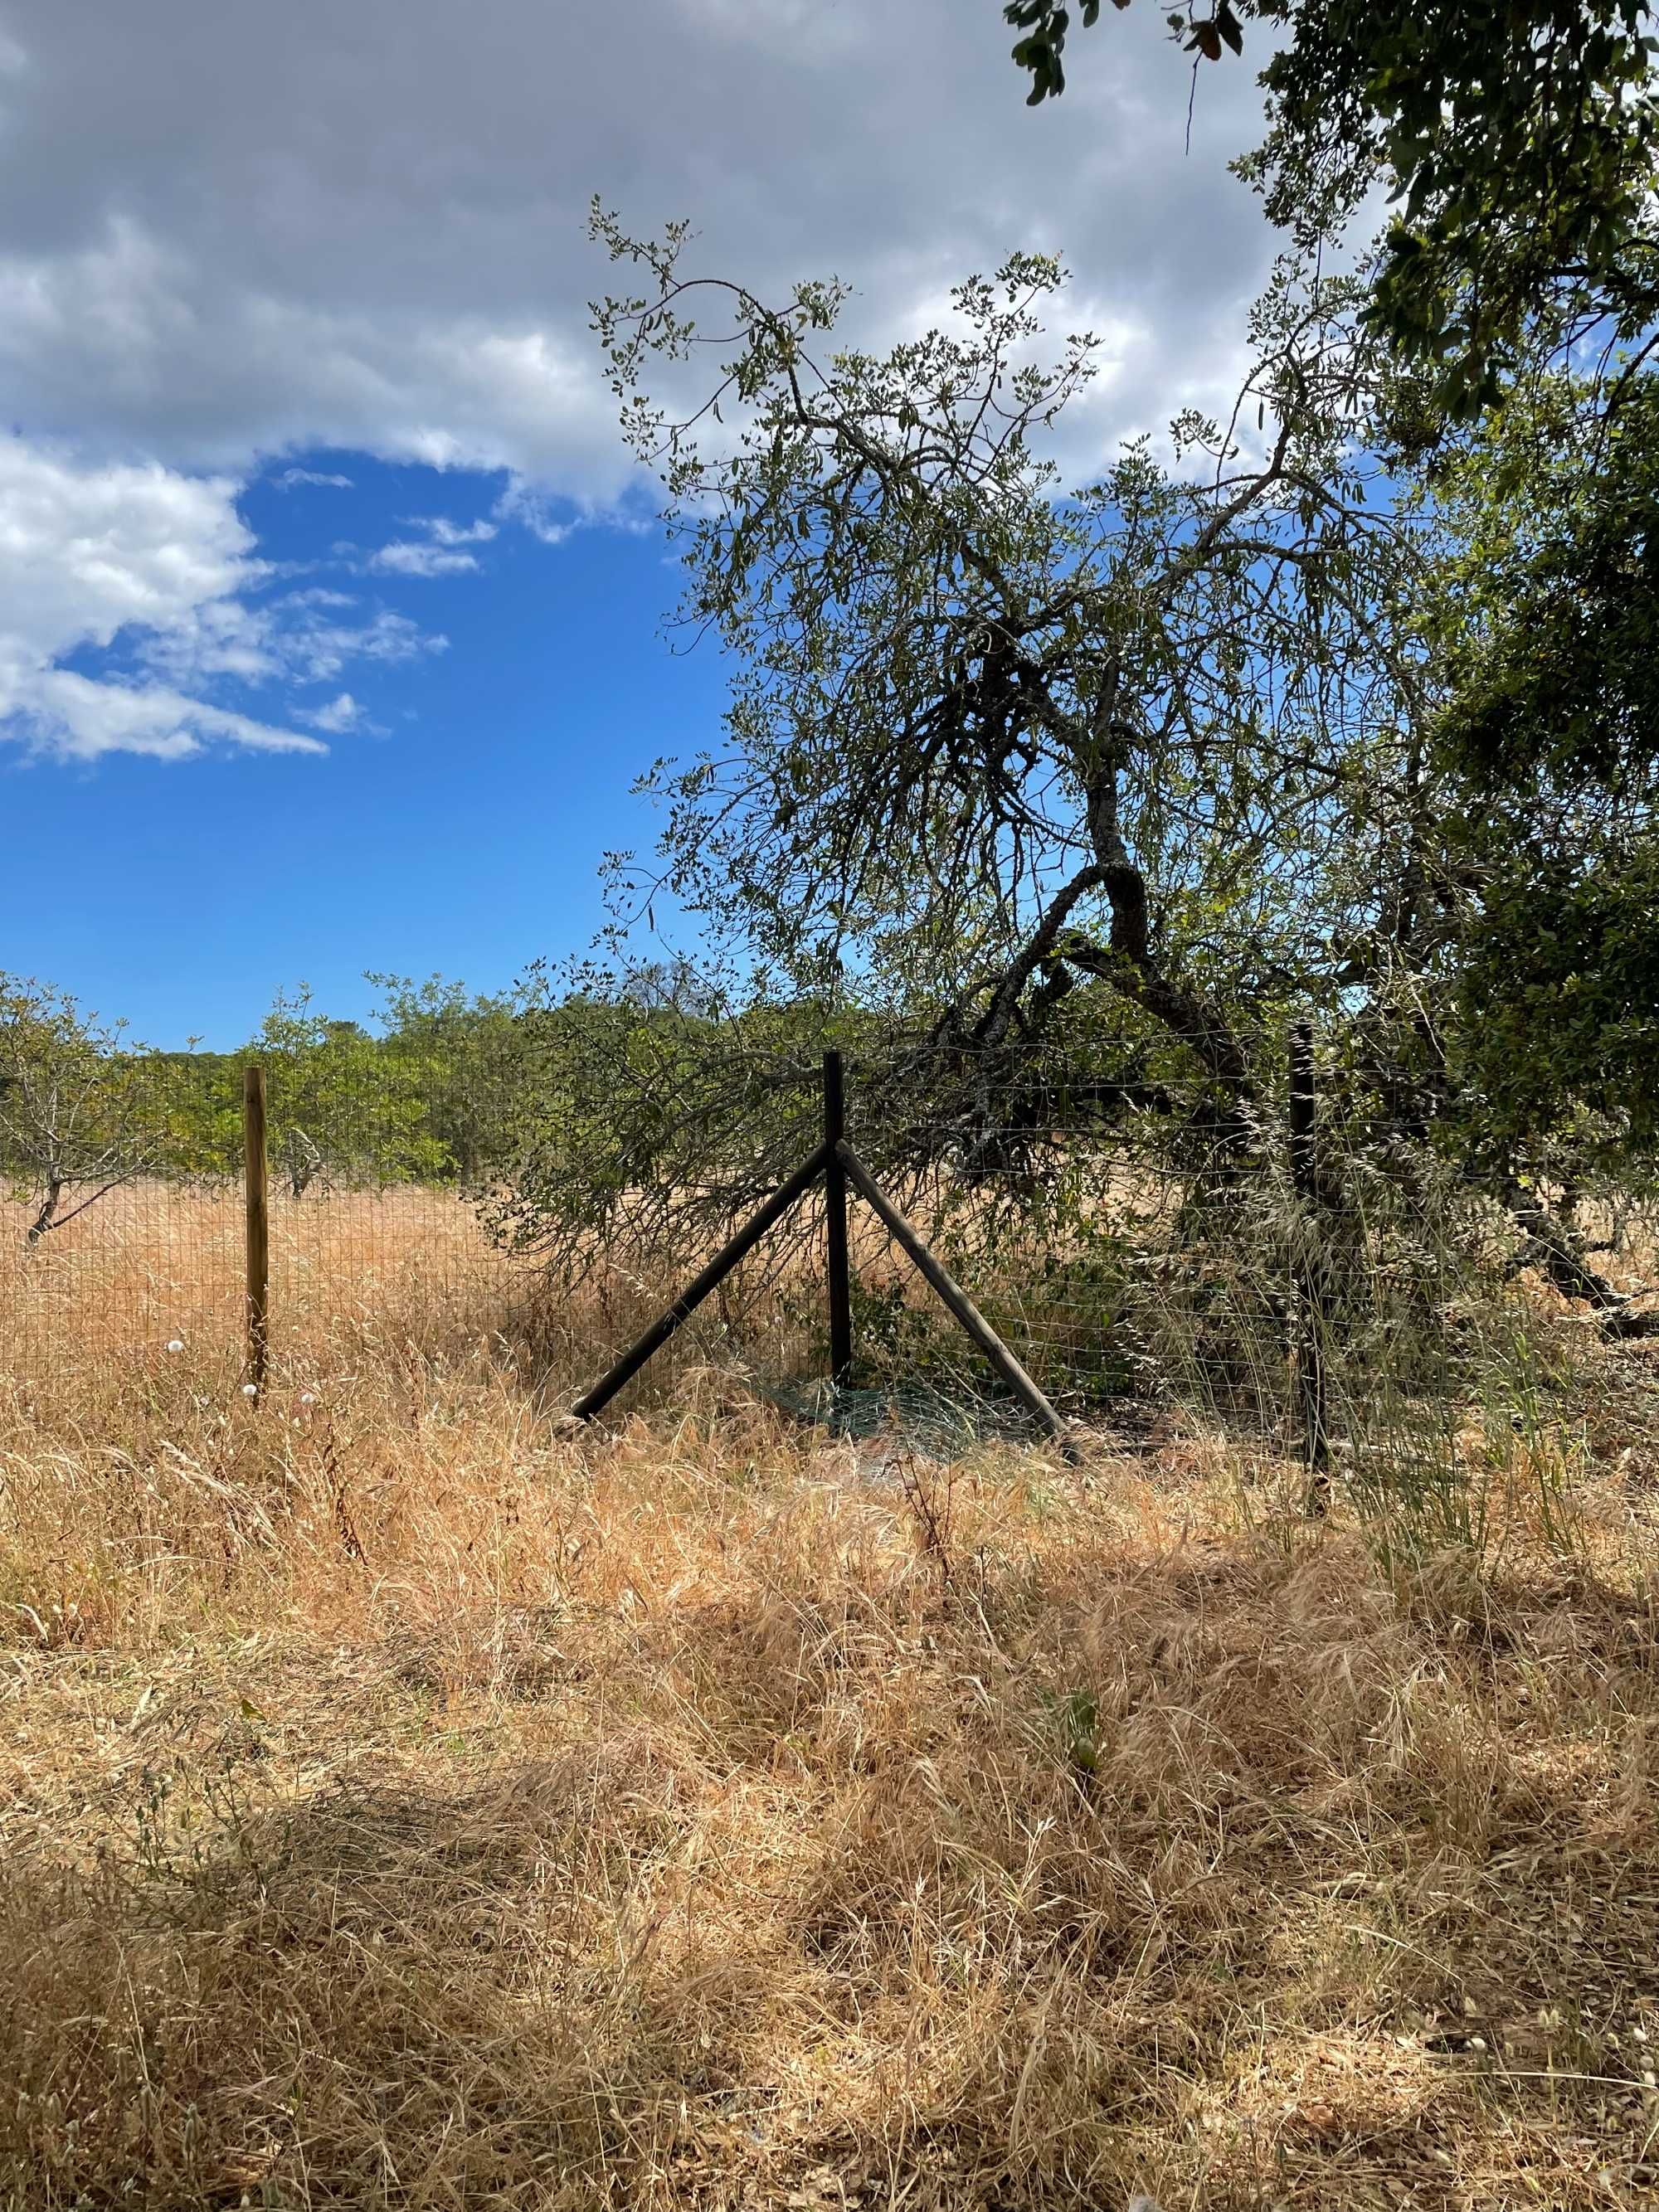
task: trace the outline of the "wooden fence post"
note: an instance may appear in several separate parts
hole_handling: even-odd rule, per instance
[[[1310,1474],[1307,1508],[1311,1514],[1323,1514],[1328,1503],[1329,1433],[1322,1270],[1316,1242],[1320,1238],[1316,1097],[1312,1024],[1304,1019],[1292,1024],[1289,1053],[1289,1154],[1293,1191],[1298,1202],[1294,1262],[1298,1324],[1296,1364],[1305,1457]]]
[[[269,1190],[265,1071],[258,1062],[245,1066],[243,1103],[245,1173],[246,1286],[248,1379],[256,1395],[264,1393],[269,1352],[269,1282],[270,1273]]]
[[[826,1050],[823,1064],[828,1291],[831,1382],[836,1389],[845,1387],[850,1378],[853,1354],[847,1176],[837,1150],[846,1136],[843,1063],[839,1050]]]

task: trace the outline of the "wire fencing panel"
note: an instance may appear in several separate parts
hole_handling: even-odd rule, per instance
[[[1106,1130],[1062,1095],[1038,1121],[1020,1091],[980,1097],[991,1111],[966,1140],[957,1121],[909,1125],[916,1167],[890,1169],[901,1200],[1033,1379],[1063,1413],[1132,1429],[1172,1401],[1276,1435],[1287,1428],[1291,1407],[1286,1360],[1290,1311],[1283,1227],[1284,1174],[1269,1152],[1243,1161],[1231,1121],[1189,1114],[1176,1133],[1163,1116]],[[917,1300],[908,1269],[878,1224],[861,1212],[855,1225],[855,1375],[874,1400],[896,1393],[919,1407],[927,1394],[960,1404],[967,1418],[997,1426],[1006,1416],[974,1353],[934,1309]]]
[[[195,1103],[189,1076],[159,1060],[145,1071],[142,1094],[89,1063],[55,1071],[28,1116],[13,1113],[11,1152],[0,1162],[0,1362],[9,1377],[36,1383],[93,1366],[125,1374],[153,1359],[191,1358],[218,1371],[236,1365],[243,1334],[244,1224],[239,1180],[228,1154],[222,1170],[183,1176],[177,1136]],[[231,1113],[228,1128],[237,1137],[240,1119]]]
[[[547,1111],[530,1061],[491,1081],[487,1070],[418,1067],[392,1078],[374,1060],[341,1072],[311,1056],[264,1058],[267,1122],[269,1338],[272,1387],[284,1389],[388,1364],[507,1382],[550,1408],[574,1395],[672,1294],[675,1255],[593,1249],[582,1269],[550,1268],[540,1239],[520,1236],[511,1201],[519,1158]],[[183,1370],[222,1395],[247,1387],[249,1341],[241,1066],[195,1066],[183,1055],[146,1066],[143,1130],[98,1180],[66,1182],[50,1224],[40,1226],[46,1172],[33,1157],[0,1158],[0,1381],[27,1390],[73,1382],[92,1366],[143,1391],[154,1370]],[[671,1398],[696,1370],[740,1367],[744,1352],[796,1328],[796,1310],[780,1283],[802,1240],[793,1224],[784,1250],[758,1255],[633,1394],[633,1404]]]
[[[1041,1389],[1066,1415],[1129,1433],[1172,1404],[1289,1453],[1306,1449],[1308,1363],[1320,1363],[1331,1434],[1358,1456],[1443,1433],[1480,1358],[1487,1357],[1506,1254],[1501,1228],[1419,1147],[1386,1145],[1335,1093],[1319,1100],[1317,1176],[1293,1176],[1284,1098],[1233,1105],[1085,1082],[1003,1079],[911,1063],[902,1083],[852,1060],[846,1104],[850,1139]],[[591,1383],[823,1133],[820,1066],[811,1055],[751,1051],[692,1124],[689,1150],[659,1147],[661,1189],[619,1180],[596,1231],[579,1206],[560,1213],[559,1176],[600,1153],[566,1141],[572,1121],[602,1129],[616,1103],[599,1074],[554,1085],[532,1063],[510,1070],[329,1066],[319,1056],[267,1059],[270,1357],[278,1385],[391,1361],[508,1381],[551,1408]],[[13,1194],[0,1210],[0,1372],[23,1385],[94,1362],[142,1380],[152,1364],[185,1362],[227,1391],[246,1377],[246,1314],[240,1082],[204,1103],[199,1072],[184,1058],[152,1070],[156,1141],[106,1188],[75,1186],[32,1243],[41,1197],[21,1161],[4,1164]],[[867,1206],[851,1211],[853,1359],[848,1386],[830,1399],[824,1212],[815,1194],[744,1262],[617,1404],[680,1401],[700,1375],[857,1429],[902,1419],[960,1431],[1023,1425],[984,1362],[927,1292]],[[682,1110],[683,1066],[670,1056],[659,1072],[664,1123]]]
[[[27,1235],[37,1208],[33,1200],[9,1200],[0,1209],[0,1359],[9,1375],[38,1377],[84,1361],[125,1363],[143,1354],[177,1356],[188,1352],[218,1367],[240,1362],[242,1343],[243,1216],[240,1191],[230,1185],[191,1188],[143,1177],[120,1186],[30,1245]]]
[[[40,1176],[29,1162],[3,1163],[9,1192],[0,1209],[0,1369],[14,1379],[44,1381],[92,1360],[113,1364],[139,1379],[151,1363],[185,1364],[225,1388],[244,1378],[249,1344],[240,1084],[216,1067],[213,1090],[183,1057],[149,1071],[144,1142],[132,1146],[106,1181],[67,1187],[52,1222],[31,1237],[40,1212]],[[313,1079],[276,1059],[267,1063],[270,1337],[277,1376],[312,1375],[400,1348],[436,1360],[498,1358],[538,1273],[495,1243],[438,1147],[414,1148],[415,1113],[388,1125],[384,1097],[337,1090],[319,1114]]]
[[[1445,1464],[1447,1436],[1464,1417],[1471,1386],[1512,1358],[1526,1317],[1505,1295],[1515,1243],[1497,1209],[1443,1167],[1428,1147],[1389,1135],[1334,1085],[1318,1099],[1314,1152],[1297,1170],[1284,1092],[1237,1103],[1073,1082],[914,1080],[902,1097],[884,1097],[867,1075],[848,1086],[851,1138],[1042,1390],[1064,1413],[1122,1436],[1146,1428],[1170,1407],[1318,1467],[1333,1438],[1355,1474],[1395,1476],[1395,1462]],[[763,1373],[776,1395],[854,1427],[890,1421],[959,1432],[1024,1426],[981,1359],[916,1284],[913,1269],[867,1208],[854,1208],[854,1355],[850,1388],[834,1401]],[[933,1114],[916,1110],[917,1094],[945,1101]],[[801,1295],[821,1297],[806,1270]]]

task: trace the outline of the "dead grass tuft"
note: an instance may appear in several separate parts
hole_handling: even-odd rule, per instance
[[[406,1262],[309,1313],[282,1388],[258,1410],[240,1397],[233,1346],[124,1334],[59,1288],[52,1358],[22,1353],[24,1279],[7,1260],[0,1394],[0,2202],[33,2206],[650,2207],[1122,2208],[1138,2190],[1176,2208],[1627,2206],[1659,2184],[1659,1854],[1650,1371],[1625,1363],[1527,1452],[1553,1455],[1547,1484],[1484,1462],[1483,1546],[1390,1552],[1348,1512],[1304,1523],[1295,1474],[1194,1435],[1071,1471],[1041,1453],[990,1449],[954,1466],[825,1443],[743,1401],[717,1368],[679,1376],[677,1402],[605,1437],[562,1436],[545,1418],[499,1281],[439,1297],[411,1209]],[[605,1325],[580,1311],[541,1314],[544,1345]],[[137,1286],[160,1276],[134,1234],[120,1262]]]

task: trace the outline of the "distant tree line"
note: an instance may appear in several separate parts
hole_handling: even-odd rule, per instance
[[[145,1049],[120,1024],[97,1019],[62,990],[31,979],[0,976],[0,1176],[27,1207],[27,1238],[33,1244],[75,1220],[112,1191],[143,1178],[210,1183],[241,1175],[243,1067],[256,1058],[266,1071],[272,1173],[295,1199],[333,1189],[416,1182],[474,1187],[504,1155],[529,1089],[539,1012],[533,995],[472,995],[437,978],[422,984],[380,975],[379,1014],[370,1024],[325,1016],[304,989],[280,995],[243,1048],[232,1051]]]

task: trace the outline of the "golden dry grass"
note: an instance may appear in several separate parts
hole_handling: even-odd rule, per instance
[[[1627,2206],[1659,2184],[1659,1859],[1652,1376],[1638,1351],[1601,1366],[1540,1430],[1469,1449],[1489,1501],[1484,1552],[1444,1550],[1386,1573],[1348,1514],[1304,1522],[1291,1473],[1175,1423],[1152,1454],[1094,1449],[1082,1470],[1009,1449],[938,1468],[787,1429],[713,1369],[679,1371],[672,1403],[607,1437],[561,1434],[543,1408],[622,1327],[616,1304],[540,1312],[494,1267],[449,1262],[434,1200],[306,1225],[319,1258],[287,1277],[284,1376],[263,1408],[242,1400],[221,1291],[234,1289],[234,1215],[181,1224],[142,1194],[105,1224],[106,1259],[30,1272],[6,1234],[0,1268],[0,2203],[30,2206],[915,2207],[1121,2206],[1139,2189],[1176,2208]],[[176,1327],[185,1275],[204,1286],[196,1321]]]

